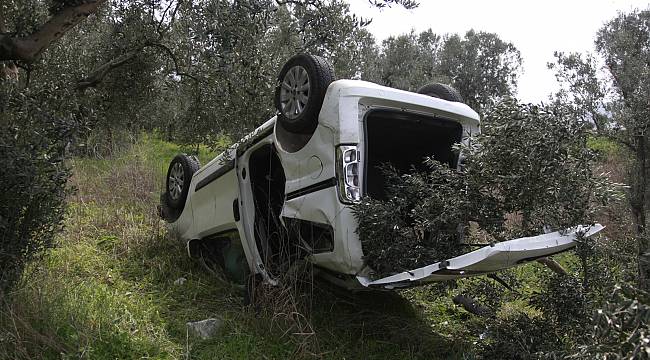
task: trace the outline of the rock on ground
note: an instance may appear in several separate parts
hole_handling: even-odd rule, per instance
[[[190,333],[203,339],[207,339],[213,337],[223,325],[223,320],[218,318],[210,318],[204,320],[193,322],[188,322],[187,326]]]

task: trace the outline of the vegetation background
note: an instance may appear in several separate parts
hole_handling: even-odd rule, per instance
[[[513,100],[521,64],[520,52],[495,34],[473,31],[462,34],[408,33],[378,43],[364,28],[369,22],[350,13],[347,3],[337,0],[215,0],[211,1],[105,0],[5,1],[0,4],[0,300],[0,358],[360,358],[650,358],[649,309],[650,246],[646,229],[650,102],[650,9],[617,14],[595,35],[594,54],[557,53],[552,67],[564,88],[546,104],[526,105]],[[555,272],[540,264],[530,264],[499,275],[429,286],[387,295],[342,295],[321,282],[312,282],[307,302],[274,304],[262,310],[243,306],[239,290],[214,278],[184,256],[181,246],[169,238],[154,210],[168,161],[179,151],[197,154],[204,161],[275,113],[271,99],[278,68],[297,51],[321,55],[333,61],[338,78],[362,79],[411,91],[431,81],[451,84],[484,119],[484,141],[492,151],[477,156],[473,170],[495,180],[487,193],[502,193],[498,207],[475,209],[474,220],[497,208],[501,222],[484,225],[496,234],[537,231],[555,215],[555,226],[574,219],[598,220],[608,225],[605,235],[555,259]],[[207,341],[189,336],[184,323],[214,316],[225,320],[221,335]],[[370,0],[368,6],[418,8],[412,0]],[[440,181],[425,174],[417,189],[425,191]],[[610,183],[624,183],[622,200],[615,202],[616,193]],[[565,182],[543,183],[544,174],[558,174]],[[487,185],[476,176],[466,180],[479,186]],[[539,202],[540,194],[552,195],[549,203]],[[532,171],[526,164],[548,164]],[[173,282],[180,277],[188,279],[182,286]],[[553,204],[561,204],[562,212],[554,211]]]

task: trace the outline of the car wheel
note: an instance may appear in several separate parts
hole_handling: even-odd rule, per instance
[[[289,59],[281,69],[275,91],[275,105],[278,112],[278,120],[287,131],[304,134],[311,134],[315,129],[318,122],[318,115],[321,109],[325,94],[328,87],[335,77],[332,65],[322,57],[304,54],[298,54]]]
[[[422,86],[418,91],[418,93],[434,97],[453,102],[463,102],[462,98],[458,91],[452,87],[448,85],[439,83],[432,83]]]
[[[171,162],[167,173],[166,184],[166,193],[167,205],[171,208],[177,210],[182,210],[185,204],[187,197],[192,177],[199,167],[198,161],[188,155],[180,154],[175,157]]]

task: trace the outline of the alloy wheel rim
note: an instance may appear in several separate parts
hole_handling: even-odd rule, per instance
[[[168,190],[170,195],[173,200],[177,200],[181,197],[182,189],[184,182],[184,172],[181,163],[175,163],[172,168],[170,172],[168,184]]]
[[[283,115],[290,119],[294,119],[300,116],[304,110],[307,104],[309,99],[310,81],[308,73],[304,67],[297,65],[289,69],[285,75],[281,84],[280,97],[280,102]]]

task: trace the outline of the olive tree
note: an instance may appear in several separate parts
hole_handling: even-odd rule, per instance
[[[634,219],[638,248],[638,281],[641,286],[647,289],[650,283],[650,241],[647,233],[648,191],[648,177],[650,142],[648,129],[650,125],[650,31],[650,9],[627,14],[621,13],[602,27],[596,36],[596,53],[587,55],[556,53],[557,63],[548,65],[555,70],[557,77],[564,86],[560,99],[573,105],[574,112],[592,123],[597,133],[616,142],[630,155],[630,161],[627,181],[630,186],[628,192],[629,206]]]
[[[418,34],[413,32],[386,39],[382,43],[375,61],[377,65],[361,74],[362,78],[389,86],[416,92],[420,87],[430,82],[440,82],[449,84],[456,88],[469,106],[480,113],[484,113],[498,101],[506,97],[514,95],[522,60],[519,52],[512,43],[501,40],[497,34],[470,30],[462,36],[455,34],[440,36],[428,30]]]
[[[412,32],[395,37],[389,37],[381,43],[381,51],[377,62],[378,74],[364,74],[367,79],[372,80],[377,79],[381,84],[410,91],[416,91],[420,87],[435,78],[437,74],[436,70],[439,58],[439,51],[442,46],[442,37],[428,30],[419,34]]]
[[[450,84],[458,90],[467,104],[479,113],[485,113],[500,100],[510,96],[514,96],[522,61],[520,53],[513,44],[502,40],[497,34],[471,30],[461,36],[456,34],[446,37],[440,55],[440,64],[437,72],[448,79]]]
[[[381,274],[398,272],[449,258],[467,249],[462,247],[461,242],[501,241],[523,236],[537,235],[549,229],[560,230],[579,224],[595,223],[595,212],[618,194],[607,179],[592,172],[596,156],[587,146],[589,125],[561,106],[522,104],[513,99],[506,99],[495,106],[483,119],[481,133],[459,149],[464,157],[463,172],[428,159],[428,171],[399,174],[387,164],[388,199],[366,198],[354,208],[359,223],[358,233],[368,262]],[[472,222],[476,225],[468,230],[468,222]],[[463,228],[467,238],[462,238]]]
[[[68,171],[64,161],[71,151],[89,150],[97,155],[97,147],[89,146],[93,138],[112,143],[143,130],[160,130],[175,140],[190,143],[204,142],[210,144],[225,133],[237,136],[247,131],[272,114],[270,96],[279,64],[295,52],[306,51],[353,60],[360,56],[356,44],[371,42],[371,35],[359,31],[365,22],[350,14],[347,4],[337,0],[253,0],[233,1],[65,0],[9,1],[0,1],[0,145],[1,155],[0,195],[0,288],[8,288],[20,273],[23,264],[42,249],[49,247],[63,216]],[[413,7],[417,3],[407,0],[370,1],[369,6],[395,5]],[[340,63],[338,67],[347,73],[356,73],[359,69]]]
[[[69,171],[64,162],[67,142],[78,128],[75,119],[79,114],[74,103],[53,93],[54,83],[44,83],[23,90],[14,84],[4,84],[0,89],[0,182],[0,296],[15,283],[27,261],[44,249],[50,247],[63,218],[67,183]],[[54,102],[57,106],[55,111],[50,110]],[[48,104],[44,103],[44,99],[48,99]]]

